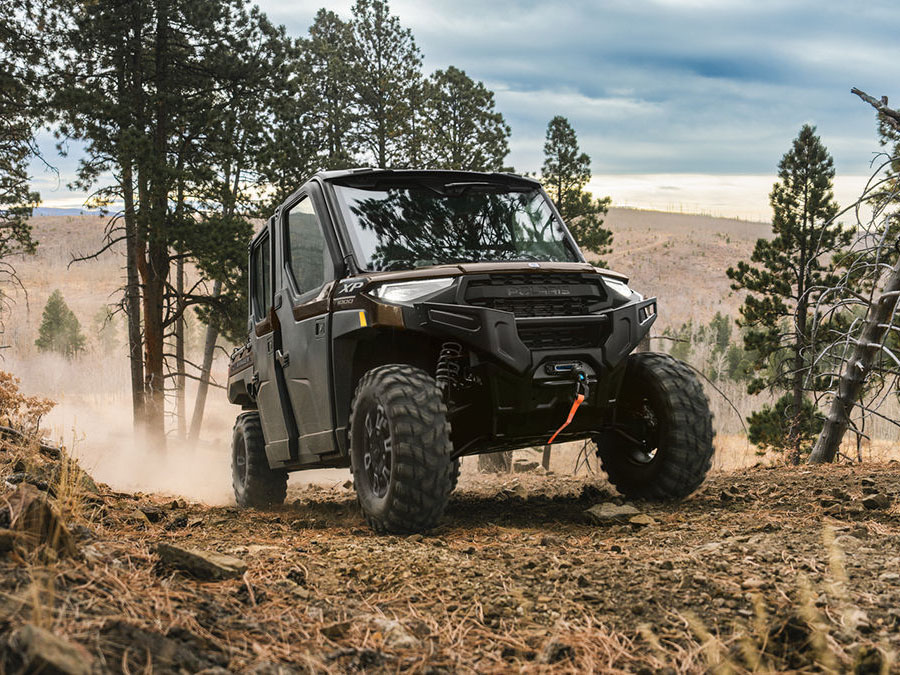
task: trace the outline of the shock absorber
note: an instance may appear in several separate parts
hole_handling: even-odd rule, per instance
[[[460,362],[463,352],[462,345],[456,342],[448,341],[443,343],[438,357],[435,375],[436,380],[440,389],[444,392],[450,386],[455,386],[459,384],[459,376],[461,372],[461,366]]]

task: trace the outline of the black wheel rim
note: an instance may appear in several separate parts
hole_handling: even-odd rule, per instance
[[[392,441],[388,419],[383,406],[379,403],[366,413],[363,464],[366,475],[373,494],[379,498],[386,497],[390,484],[392,464]]]
[[[651,402],[648,398],[642,398],[629,408],[627,413],[620,420],[621,425],[619,429],[621,435],[628,441],[626,455],[632,463],[640,465],[649,465],[655,460],[659,453],[660,426],[658,417]]]

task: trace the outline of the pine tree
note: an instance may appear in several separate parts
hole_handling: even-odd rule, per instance
[[[839,212],[833,194],[833,160],[811,126],[805,125],[779,164],[778,178],[769,197],[773,212],[772,230],[774,238],[757,240],[750,263],[743,261],[726,271],[734,289],[749,291],[742,307],[740,324],[745,327],[744,348],[755,355],[753,366],[755,375],[748,387],[749,393],[756,393],[767,387],[792,393],[789,412],[788,439],[784,446],[790,448],[790,461],[797,463],[805,443],[804,390],[810,367],[804,353],[810,343],[811,313],[822,289],[837,282],[835,256],[849,245],[852,234],[830,220]],[[772,409],[769,414],[786,414]],[[761,424],[764,418],[756,417],[756,423]]]
[[[357,0],[353,8],[353,17],[350,24],[353,32],[353,50],[350,55],[352,66],[352,75],[348,83],[354,95],[356,111],[356,136],[362,148],[377,166],[386,168],[404,165],[408,162],[408,142],[414,119],[411,101],[415,100],[413,93],[421,84],[421,54],[409,29],[402,27],[398,18],[390,13],[389,3],[384,0]]]
[[[34,342],[40,351],[53,351],[71,357],[84,349],[85,338],[81,331],[80,323],[75,315],[68,306],[59,290],[53,290],[43,310],[42,319],[39,329],[39,338]]]
[[[317,161],[322,169],[341,169],[357,165],[358,146],[353,131],[358,119],[354,106],[354,89],[347,84],[352,80],[356,49],[352,27],[335,13],[324,8],[319,10],[309,30],[309,36],[302,44],[302,73],[297,79],[303,81],[305,92],[298,91],[294,100],[300,100],[304,92],[309,97],[307,126],[321,151]]]
[[[542,182],[580,245],[601,255],[609,251],[613,236],[611,231],[603,227],[603,218],[606,214],[611,200],[607,197],[596,199],[584,189],[591,177],[591,159],[586,153],[580,152],[575,131],[565,117],[555,116],[548,125],[544,150],[545,158],[541,174]]]
[[[0,14],[0,120],[0,260],[6,261],[13,255],[34,253],[36,246],[28,220],[39,200],[39,195],[31,190],[28,169],[29,161],[37,152],[33,133],[40,120],[38,112],[41,106],[42,72],[36,65],[41,49],[37,24],[39,17],[31,13],[36,9],[23,0],[11,0]],[[11,273],[13,269],[4,263],[3,272]]]
[[[273,97],[284,96],[287,56],[285,31],[273,27],[257,9],[248,8],[242,0],[153,0],[149,2],[100,0],[89,3],[58,3],[59,68],[49,104],[56,112],[61,135],[82,140],[85,157],[79,169],[78,184],[103,204],[122,199],[127,281],[125,296],[135,422],[149,432],[158,448],[165,446],[165,390],[168,382],[166,341],[184,310],[194,304],[222,317],[235,317],[235,299],[243,293],[247,243],[252,231],[246,204],[260,197],[258,185]],[[173,272],[179,260],[192,262],[220,293],[203,292],[199,282],[190,293],[178,294]]]
[[[509,152],[508,140],[511,132],[501,113],[494,110],[494,94],[481,82],[474,81],[461,69],[451,66],[444,70],[436,70],[425,82],[423,119],[425,126],[424,163],[429,168],[483,171],[498,171],[502,169],[505,158]]]

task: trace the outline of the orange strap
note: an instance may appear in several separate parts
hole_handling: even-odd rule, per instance
[[[585,399],[584,393],[578,393],[566,420],[558,430],[552,436],[547,443],[548,445],[553,443],[554,439],[571,423],[577,410]]]

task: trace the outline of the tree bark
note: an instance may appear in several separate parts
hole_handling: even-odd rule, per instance
[[[204,414],[216,341],[219,335],[218,318],[215,313],[211,313],[209,323],[207,327],[200,378],[188,438],[192,441],[198,441]],[[217,298],[221,294],[222,286],[221,281],[215,281],[212,297]]]
[[[144,276],[144,321],[146,413],[148,438],[161,449],[165,448],[164,328],[163,318],[166,282],[169,271],[169,253],[167,231],[170,181],[167,160],[170,121],[169,117],[168,98],[171,85],[169,69],[170,50],[169,37],[169,2],[161,1],[158,6],[154,52],[156,72],[155,128],[153,134],[153,150],[146,169],[149,173],[149,228],[147,234],[147,263]]]
[[[184,257],[179,256],[176,263],[176,278],[177,312],[174,335],[175,341],[176,374],[175,383],[177,430],[179,438],[185,439],[187,426],[186,415],[185,386],[186,382],[185,372],[184,313]]]
[[[128,347],[130,364],[133,411],[133,422],[136,429],[141,429],[145,422],[144,382],[141,327],[141,294],[137,268],[138,250],[139,245],[134,205],[133,178],[131,161],[126,159],[122,161],[123,171],[122,183],[123,187],[124,215],[126,234],[126,284],[124,304],[127,322]]]
[[[900,258],[893,265],[887,275],[878,298],[869,308],[866,321],[859,340],[854,348],[839,382],[838,388],[819,436],[809,458],[808,463],[822,463],[834,461],[845,433],[849,425],[849,417],[853,407],[859,398],[866,380],[870,373],[875,356],[880,350],[880,345],[889,327],[890,321],[900,296]]]
[[[808,305],[804,291],[798,303],[797,312],[797,329],[795,333],[792,385],[792,416],[789,428],[789,438],[791,445],[790,463],[794,465],[799,465],[801,456],[801,433],[803,401],[804,395],[803,380],[804,364],[802,350],[806,332]]]

